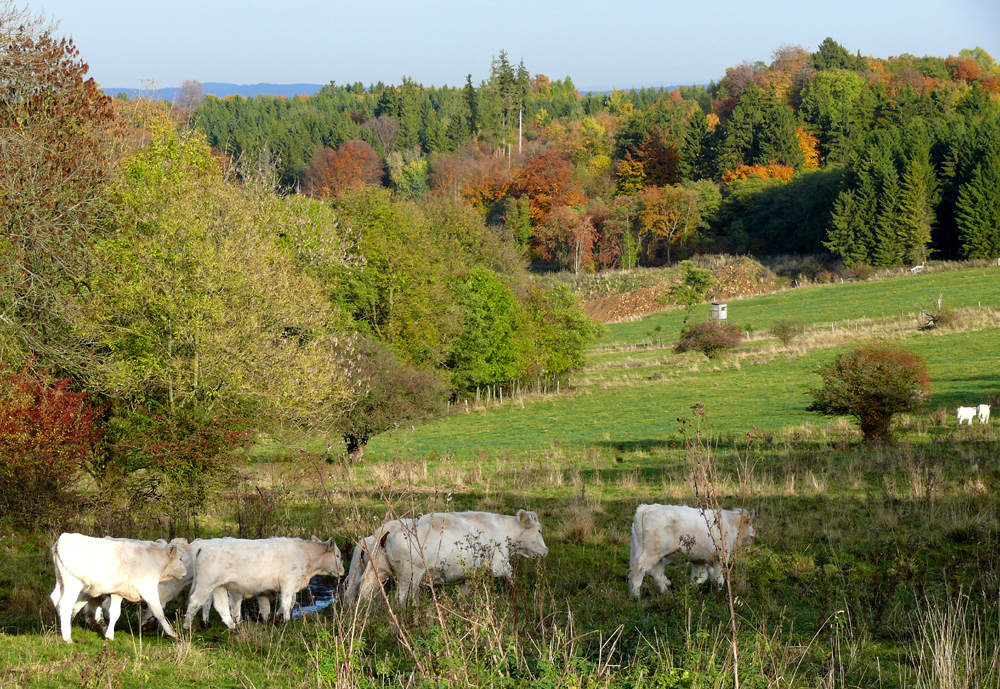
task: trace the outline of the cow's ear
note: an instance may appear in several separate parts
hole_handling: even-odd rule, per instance
[[[319,543],[322,541],[314,534],[313,533],[311,540],[315,543]]]
[[[171,544],[168,548],[168,555],[171,559],[177,556],[178,550],[176,545]]]
[[[526,527],[534,523],[539,523],[539,522],[536,512],[520,509],[517,514],[519,520],[522,525]]]

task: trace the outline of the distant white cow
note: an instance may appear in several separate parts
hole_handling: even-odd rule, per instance
[[[970,426],[977,413],[977,408],[973,407],[960,407],[957,408],[958,425],[962,425],[963,421],[967,421]]]
[[[990,414],[990,405],[980,404],[977,408],[977,414],[980,424],[987,424],[989,420]],[[971,419],[970,422],[971,425]]]
[[[353,551],[344,598],[346,603],[364,602],[370,599],[378,586],[384,585],[392,577],[392,571],[387,560],[383,544],[388,533],[401,526],[413,530],[413,519],[389,520],[379,528],[376,533],[363,539],[357,543]]]
[[[194,580],[184,623],[185,628],[189,630],[194,615],[210,597],[214,598],[214,605],[228,628],[234,629],[235,622],[230,603],[230,592],[246,597],[277,591],[280,597],[280,610],[286,622],[291,619],[291,608],[295,594],[307,585],[312,577],[321,574],[343,575],[344,571],[340,552],[333,540],[323,541],[314,536],[311,541],[291,538],[274,538],[258,540],[233,539],[229,538],[207,540],[202,542],[194,560]]]
[[[397,601],[404,604],[429,572],[438,584],[463,582],[472,571],[488,568],[494,576],[512,579],[513,573],[510,558],[513,553],[530,559],[547,556],[548,549],[543,540],[541,524],[535,512],[520,509],[514,517],[483,512],[436,513],[425,515],[410,524],[402,524],[384,535],[382,542],[386,559],[396,584]]]
[[[637,509],[632,525],[630,563],[628,578],[630,596],[639,597],[642,581],[647,573],[652,577],[661,593],[666,593],[671,586],[671,582],[665,575],[665,566],[675,561],[680,554],[686,554],[692,563],[692,578],[701,583],[711,577],[719,586],[724,583],[722,560],[714,540],[720,540],[724,546],[727,560],[735,549],[749,544],[755,536],[755,531],[750,522],[751,514],[743,509],[711,511],[685,506],[640,504]]]
[[[72,643],[70,625],[72,617],[92,598],[110,595],[111,600],[106,638],[113,641],[115,624],[120,614],[122,599],[134,601],[144,600],[167,634],[172,637],[177,636],[163,614],[158,588],[159,582],[172,578],[184,578],[187,572],[182,559],[186,545],[87,537],[77,533],[63,533],[51,548],[56,576],[56,586],[50,597],[59,612],[62,636],[65,641]]]

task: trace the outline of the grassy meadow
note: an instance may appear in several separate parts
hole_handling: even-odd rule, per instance
[[[729,320],[755,329],[743,347],[717,360],[672,351],[684,314],[669,311],[610,326],[583,369],[558,391],[506,393],[503,404],[459,400],[446,418],[383,435],[370,443],[361,462],[325,461],[326,439],[260,442],[249,455],[239,483],[221,488],[200,513],[181,523],[181,536],[246,535],[334,536],[343,548],[388,518],[432,511],[478,509],[510,514],[523,507],[539,512],[550,553],[543,561],[517,561],[514,585],[474,577],[468,593],[443,587],[406,610],[377,601],[355,609],[341,604],[287,625],[245,624],[232,634],[218,621],[171,641],[158,632],[137,630],[137,607],[124,612],[113,642],[75,622],[73,646],[61,642],[48,594],[55,582],[47,549],[62,528],[97,533],[112,526],[130,537],[165,537],[154,511],[84,497],[89,507],[47,532],[0,531],[0,687],[379,687],[383,686],[622,687],[735,687],[863,687],[1000,687],[1000,424],[956,426],[955,406],[991,403],[1000,417],[1000,268],[972,268],[867,282],[805,287],[729,303]],[[667,569],[675,591],[663,597],[647,579],[641,600],[629,600],[626,584],[631,518],[639,502],[695,504],[714,497],[725,507],[755,508],[756,541],[736,556],[730,591],[691,585],[684,563]],[[864,446],[853,422],[807,413],[807,389],[820,383],[815,368],[856,343],[897,338],[928,360],[933,395],[927,411],[898,419],[896,443]],[[920,331],[917,315],[939,297],[956,312],[951,326]],[[775,319],[794,317],[808,324],[806,332],[786,347],[767,333]]]

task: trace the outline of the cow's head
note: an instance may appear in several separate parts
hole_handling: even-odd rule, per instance
[[[545,557],[549,552],[542,536],[542,527],[536,512],[521,509],[516,514],[521,530],[520,535],[515,541],[516,552],[523,557],[536,558]]]
[[[323,545],[325,549],[320,556],[317,565],[321,570],[321,573],[337,576],[343,576],[345,572],[342,561],[340,550],[334,541],[332,537],[325,541],[320,540],[317,536],[313,535],[312,542]]]
[[[756,532],[751,522],[756,516],[754,512],[741,508],[736,508],[733,512],[738,522],[738,531],[737,542],[740,547],[748,546],[756,536]]]
[[[167,563],[161,573],[160,581],[164,581],[171,578],[178,579],[184,579],[187,574],[187,568],[184,562],[185,555],[189,555],[190,551],[189,547],[185,548],[174,544],[170,544],[164,548],[167,554]]]

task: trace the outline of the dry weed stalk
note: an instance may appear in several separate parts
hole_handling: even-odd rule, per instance
[[[739,547],[739,537],[731,554],[727,551],[718,481],[716,474],[715,455],[704,405],[698,403],[693,408],[694,421],[689,425],[694,433],[685,435],[685,443],[696,496],[703,515],[716,552],[723,577],[730,616],[734,689],[740,689],[738,631],[734,597],[732,589],[732,574]],[[687,419],[679,419],[682,423],[687,424]],[[740,532],[745,527],[741,521]],[[688,428],[681,428],[682,434]]]

